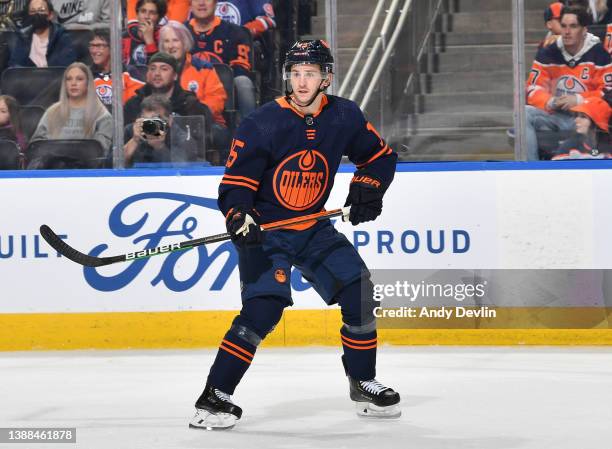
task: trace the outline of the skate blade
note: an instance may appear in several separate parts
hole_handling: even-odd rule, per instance
[[[238,420],[234,415],[226,413],[213,414],[205,410],[198,410],[190,422],[188,427],[203,430],[229,430],[233,428]]]
[[[355,402],[356,406],[357,415],[364,418],[393,419],[401,417],[401,410],[398,403],[394,405],[384,407],[378,406],[368,402]]]

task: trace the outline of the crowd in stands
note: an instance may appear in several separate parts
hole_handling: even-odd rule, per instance
[[[527,81],[526,134],[528,160],[601,159],[612,159],[611,137],[609,133],[612,110],[612,46],[611,42],[612,18],[612,0],[570,0],[566,2],[553,2],[544,10],[544,19],[548,34],[540,44]],[[602,30],[608,30],[603,41]]]
[[[122,98],[125,128],[124,157],[126,167],[141,163],[197,161],[223,165],[229,151],[232,132],[242,118],[254,110],[258,102],[258,84],[262,73],[254,73],[253,60],[269,57],[266,66],[274,66],[271,56],[262,53],[276,27],[273,3],[265,0],[123,0],[124,22],[122,42]],[[21,168],[45,168],[45,158],[34,158],[29,152],[30,147],[41,147],[46,140],[95,141],[94,147],[99,146],[98,166],[112,166],[113,119],[110,113],[113,96],[113,81],[111,71],[110,0],[11,0],[0,3],[0,69],[2,73],[0,104],[0,140],[12,142],[22,157],[16,163]],[[182,117],[201,119],[202,128],[181,127]],[[32,88],[45,92],[45,96],[23,91],[29,82]],[[147,125],[158,119],[161,126],[151,134]],[[68,149],[60,166],[70,167],[70,157]],[[28,124],[34,120],[35,126],[21,126],[25,114]],[[45,80],[38,86],[32,73]]]

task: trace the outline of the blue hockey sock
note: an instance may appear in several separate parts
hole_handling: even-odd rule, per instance
[[[230,331],[228,331],[222,341],[218,352],[209,374],[207,383],[228,394],[233,394],[236,387],[252,362],[257,347],[247,342]]]
[[[376,372],[376,358],[377,336],[376,330],[363,334],[359,334],[351,332],[344,327],[342,327],[340,332],[344,353],[343,359],[347,373],[352,378],[356,380],[369,380],[375,378]]]

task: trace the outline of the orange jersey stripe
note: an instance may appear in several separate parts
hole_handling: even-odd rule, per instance
[[[361,344],[367,344],[372,343],[377,341],[377,338],[372,339],[363,341],[355,340],[348,338],[343,335],[341,335],[342,340],[347,341],[352,343]]]
[[[252,359],[254,356],[255,355],[245,350],[239,346],[235,344],[224,339],[223,338],[222,342],[234,348],[244,354],[248,356]]]
[[[223,179],[235,180],[239,181],[240,180],[245,181],[251,183],[256,186],[259,186],[260,183],[254,179],[242,176],[240,176],[226,175],[228,174],[224,175]]]
[[[254,191],[256,191],[258,190],[256,186],[255,188],[253,185],[242,182],[232,181],[227,181],[223,180],[222,179],[221,184],[225,184],[236,185],[246,187]]]
[[[387,146],[389,145],[385,145],[385,147],[373,156],[367,161],[364,163],[356,165],[357,169],[367,165],[380,157],[384,155],[387,155],[392,153],[392,149]]]
[[[236,352],[232,350],[221,345],[220,348],[220,349],[224,350],[229,353],[250,364],[251,364],[251,360],[250,360]]]

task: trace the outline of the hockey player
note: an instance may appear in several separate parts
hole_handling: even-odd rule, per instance
[[[220,186],[218,203],[238,253],[243,307],[224,337],[210,372],[203,392],[196,402],[196,414],[189,425],[193,428],[231,428],[243,413],[230,397],[251,363],[258,346],[279,321],[285,307],[292,305],[290,283],[291,267],[296,266],[328,305],[339,303],[344,324],[340,331],[344,354],[342,360],[349,382],[350,398],[358,404],[358,414],[366,416],[396,417],[400,415],[399,394],[375,380],[377,336],[373,308],[373,287],[367,267],[354,247],[328,220],[265,233],[265,239],[258,224],[315,213],[322,210],[331,190],[342,156],[346,155],[358,167],[351,182],[346,205],[350,205],[350,220],[353,225],[373,220],[382,212],[383,196],[394,176],[397,157],[352,101],[324,94],[333,77],[333,58],[325,41],[297,41],[288,52],[284,63],[285,97],[269,102],[244,119],[236,133]]]

